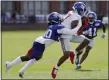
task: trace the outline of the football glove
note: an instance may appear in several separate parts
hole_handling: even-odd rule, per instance
[[[106,33],[103,33],[101,36],[102,39],[104,39],[106,35]]]

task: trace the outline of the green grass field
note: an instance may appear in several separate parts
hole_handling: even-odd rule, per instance
[[[76,67],[74,63],[73,66],[70,62],[70,60],[68,60],[60,67],[57,75],[57,79],[108,79],[108,34],[105,39],[101,39],[100,36],[102,33],[102,31],[99,31],[98,36],[95,40],[95,45],[89,55],[87,59],[82,65],[82,70],[80,71],[76,71],[75,68]],[[2,79],[20,79],[18,75],[18,71],[22,68],[25,63],[21,63],[20,65],[16,65],[11,68],[8,73],[5,73],[5,61],[11,61],[17,57],[20,56],[25,55],[30,47],[32,46],[32,43],[36,38],[37,37],[45,33],[43,32],[45,31],[3,31],[2,34]],[[57,42],[52,45],[48,47],[44,53],[43,58],[38,62],[37,62],[26,71],[24,75],[24,79],[52,79],[51,75],[51,71],[53,67],[57,62],[59,58],[60,58],[62,54],[61,47],[60,43],[57,43]],[[78,44],[76,43],[71,43],[71,49],[75,49]]]

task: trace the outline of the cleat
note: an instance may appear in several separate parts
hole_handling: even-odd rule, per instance
[[[74,58],[75,56],[74,52],[70,52],[70,60],[73,65],[74,63]]]
[[[11,68],[10,63],[11,62],[7,61],[5,63],[6,68],[5,72],[9,72],[7,71]]]
[[[76,70],[80,70],[81,69],[81,65],[79,64],[77,65],[76,66]]]
[[[76,70],[82,69],[81,68],[81,66],[79,62],[79,57],[77,55],[75,58]]]
[[[56,76],[58,69],[57,70],[54,66],[51,74],[53,79],[57,78],[56,77]]]
[[[19,77],[23,78],[24,73],[23,72],[19,72]]]
[[[81,66],[77,66],[76,69],[76,70],[80,70],[81,68]]]

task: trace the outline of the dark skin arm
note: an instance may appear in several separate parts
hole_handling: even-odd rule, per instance
[[[102,25],[103,33],[107,32],[106,31],[106,28],[104,24]]]

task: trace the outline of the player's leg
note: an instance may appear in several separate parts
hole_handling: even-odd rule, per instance
[[[90,41],[88,39],[84,39],[82,43],[80,43],[78,47],[74,50],[74,54],[78,54],[79,51],[83,49],[88,45]],[[81,67],[81,65],[80,64],[76,64],[76,69],[80,69]]]
[[[23,68],[19,71],[19,75],[22,79],[24,74],[24,73],[27,69],[28,68],[36,62],[35,58],[31,59],[22,67]]]
[[[32,60],[29,60],[19,72],[19,76],[22,78],[23,78],[24,72],[32,65],[37,61],[41,59],[43,55],[43,53],[45,49],[45,45],[43,44],[42,44],[35,42],[32,48],[32,55],[31,53],[29,54],[31,59]]]
[[[90,42],[86,48],[85,51],[82,56],[80,62],[81,65],[83,62],[87,57],[89,53],[89,52],[92,48],[94,44],[93,40],[90,40]]]
[[[79,44],[79,45],[75,50],[77,53],[81,50],[85,48],[89,43],[90,41],[88,39],[84,39],[82,43]]]
[[[17,64],[21,64],[19,63],[30,60],[30,57],[27,55],[23,56],[20,56],[15,59],[11,62],[7,61],[5,62],[6,66],[6,72],[13,66]]]
[[[57,74],[58,69],[64,62],[65,61],[69,58],[70,50],[70,44],[69,39],[65,38],[67,39],[61,39],[63,38],[60,39],[62,48],[64,54],[63,55],[59,60],[58,62],[54,67],[52,71],[52,77],[55,78],[56,76],[56,72]]]
[[[69,58],[70,50],[70,44],[69,39],[65,38],[67,39],[60,39],[62,48],[64,54],[63,55],[59,60],[57,64],[58,67],[61,66],[63,62]]]
[[[80,61],[80,64],[83,63],[83,62],[87,57],[89,53],[89,51],[93,48],[89,46],[87,46],[84,53],[83,54]]]
[[[83,50],[79,51],[78,53],[75,57],[75,63],[76,65],[80,63],[79,60],[80,55],[83,53]]]
[[[77,43],[82,43],[84,41],[85,37],[86,36],[80,35],[74,35],[70,41],[70,42]],[[79,52],[78,50],[78,54],[75,54],[75,61],[76,64],[79,63],[79,55],[81,55],[83,51],[84,50],[80,50]],[[72,57],[72,54],[74,54],[71,50],[70,55],[70,60],[72,64],[73,62],[74,57],[73,59]]]
[[[87,38],[85,39],[84,39],[82,43],[80,43],[78,47],[74,50],[71,52],[76,55],[77,55],[79,51],[80,51],[86,47],[89,43],[90,42]],[[74,57],[73,59],[71,55],[70,57],[70,60],[73,61]]]
[[[19,74],[20,77],[23,78],[24,72],[32,65],[37,61],[41,59],[41,57],[37,57],[32,59],[31,59],[20,69]]]
[[[82,56],[79,64],[77,64],[76,68],[77,70],[81,68],[81,63],[83,63],[83,62],[87,57],[89,53],[89,52],[92,48],[94,43],[93,44],[93,40],[90,40],[90,42],[87,47],[86,47],[84,52]]]

